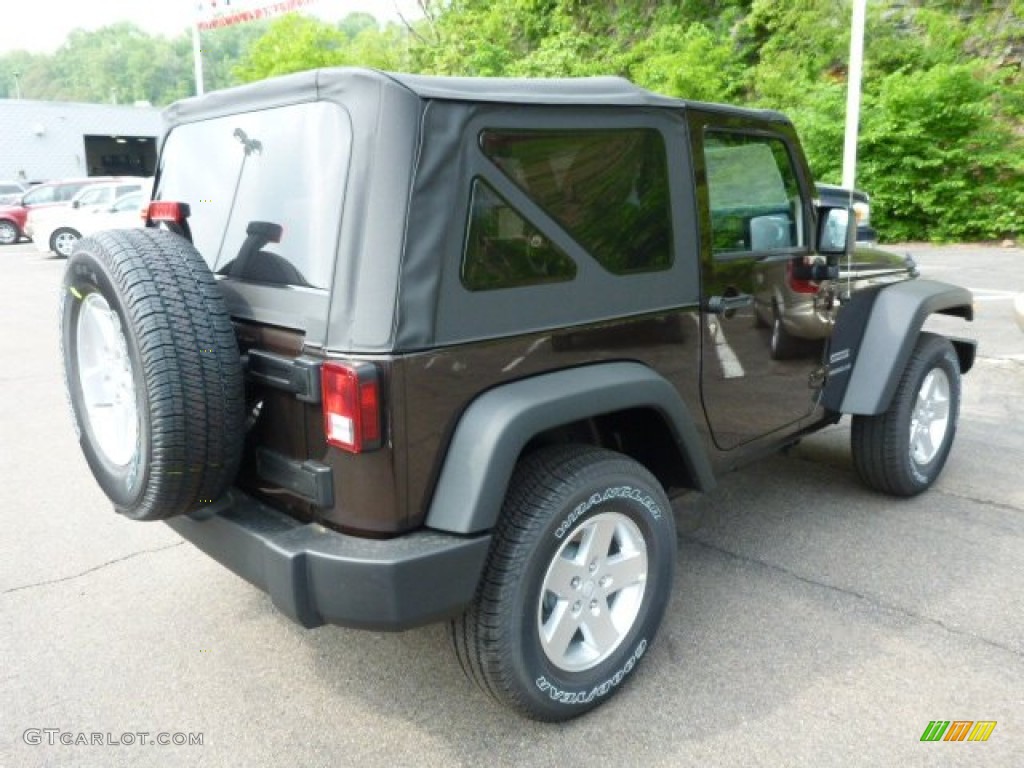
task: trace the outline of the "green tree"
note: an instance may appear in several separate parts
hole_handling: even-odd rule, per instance
[[[733,43],[730,38],[717,35],[700,21],[689,25],[672,24],[656,27],[650,36],[637,43],[625,57],[627,75],[640,85],[659,92],[690,99],[709,101],[735,101],[743,95],[745,80],[743,67],[736,57]]]
[[[346,51],[348,42],[346,34],[335,26],[300,14],[291,13],[271,22],[263,35],[253,42],[246,53],[232,71],[242,83],[314,68],[345,65],[349,63]]]
[[[151,37],[131,23],[120,23],[89,32],[82,30],[73,31],[64,45],[55,53],[53,61],[53,79],[48,97],[72,100],[123,103],[142,101],[165,103],[181,94],[180,85],[191,61],[178,61],[170,41],[162,37]]]
[[[1024,142],[1010,127],[995,120],[992,98],[994,88],[974,65],[941,64],[924,71],[896,73],[886,77],[877,95],[867,100],[860,150],[862,179],[873,191],[878,213],[875,223],[891,238],[988,239],[1021,233],[1024,207]]]
[[[368,14],[352,14],[335,26],[298,14],[201,33],[207,90],[319,66],[351,65],[450,75],[509,76],[621,75],[655,91],[691,99],[721,101],[780,109],[795,121],[814,174],[824,181],[839,181],[845,116],[850,0],[674,0],[420,0],[423,17],[405,25],[380,25]],[[868,9],[858,185],[872,193],[874,221],[885,238],[984,238],[1024,234],[1024,168],[1024,0],[871,0]],[[24,98],[130,102],[143,99],[159,105],[193,93],[191,37],[187,32],[170,39],[149,36],[130,24],[87,32],[78,29],[52,57],[17,51],[0,56],[0,94],[15,95],[15,71]]]
[[[48,89],[52,78],[52,57],[37,55],[24,51],[15,51],[0,58],[0,92],[8,98],[16,98],[37,99],[42,97],[43,89]]]
[[[248,82],[274,76],[322,67],[345,66],[364,66],[385,69],[402,69],[405,63],[406,48],[404,31],[399,25],[389,25],[382,30],[373,18],[362,14],[351,14],[337,26],[306,16],[292,13],[270,22],[261,35],[250,44],[233,69],[233,74],[239,81]]]
[[[205,89],[209,91],[216,90],[239,84],[243,81],[236,77],[233,70],[255,42],[267,32],[269,25],[268,21],[253,21],[201,32],[200,37],[203,62]],[[177,54],[185,61],[192,62],[192,49],[191,34],[186,34],[175,40]]]

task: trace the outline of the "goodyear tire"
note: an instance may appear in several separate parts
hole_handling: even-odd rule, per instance
[[[956,350],[946,338],[930,333],[921,333],[888,410],[878,415],[854,417],[851,430],[852,454],[856,471],[866,485],[891,495],[907,497],[921,493],[933,484],[945,464],[955,436],[961,395],[961,373]]]
[[[673,579],[676,540],[672,513],[663,489],[644,467],[620,454],[587,446],[560,446],[535,452],[521,462],[513,477],[476,601],[465,615],[451,623],[451,637],[465,674],[498,700],[537,720],[559,721],[578,716],[606,701],[632,675],[654,639],[668,601]]]
[[[119,513],[136,520],[156,520],[188,512],[217,499],[232,484],[241,456],[243,432],[243,383],[239,352],[228,313],[213,275],[195,248],[183,238],[165,231],[136,229],[104,232],[77,242],[69,259],[61,293],[61,343],[66,387],[79,440],[90,470]]]

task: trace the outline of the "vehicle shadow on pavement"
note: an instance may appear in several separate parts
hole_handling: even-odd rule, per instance
[[[864,489],[855,479],[845,442],[849,432],[839,427],[789,452],[724,477],[718,490],[707,496],[689,496],[675,509],[681,527],[675,593],[660,634],[638,674],[618,696],[594,713],[561,725],[543,725],[511,715],[464,679],[441,624],[396,635],[325,628],[300,635],[306,666],[348,705],[400,722],[407,739],[422,740],[452,757],[452,764],[529,765],[577,765],[565,755],[582,755],[609,740],[609,730],[623,730],[623,742],[651,757],[644,764],[670,764],[672,755],[693,751],[694,743],[724,749],[741,735],[739,750],[752,749],[770,764],[784,764],[788,738],[780,722],[820,722],[849,737],[863,729],[878,731],[888,745],[916,738],[920,715],[895,718],[922,690],[940,699],[948,685],[931,677],[927,667],[939,661],[927,644],[937,635],[969,655],[978,649],[940,608],[949,595],[949,579],[982,577],[967,559],[945,556],[950,578],[934,578],[934,545],[922,553],[907,552],[900,541],[911,541],[934,503],[924,498],[900,502]],[[801,745],[827,747],[827,727],[816,733],[800,733]],[[830,691],[845,703],[823,713],[815,703]],[[1010,642],[1005,629],[994,628],[993,642]],[[982,678],[998,672],[981,659]],[[888,696],[890,705],[872,708],[873,703]],[[858,711],[856,723],[849,722],[849,711]]]

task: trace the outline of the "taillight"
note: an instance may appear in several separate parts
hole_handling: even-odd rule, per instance
[[[817,282],[796,276],[796,268],[793,259],[786,262],[786,278],[791,290],[796,293],[807,294],[817,293],[820,288]]]
[[[171,201],[151,201],[148,206],[147,219],[153,222],[162,222],[176,225],[183,228],[190,213],[190,209],[187,203]]]
[[[370,363],[343,363],[330,361],[323,364],[321,371],[322,396],[325,433],[328,444],[352,453],[359,453],[380,447],[382,440],[380,389],[377,367]]]

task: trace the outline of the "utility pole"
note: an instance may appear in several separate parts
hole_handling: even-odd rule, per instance
[[[14,83],[15,89],[15,99],[21,99],[20,82],[20,72],[13,72]]]
[[[196,88],[196,95],[201,97],[204,93],[204,79],[200,39],[199,20],[197,18],[193,20],[192,31],[193,54],[194,64],[194,72]]]
[[[856,174],[857,146],[861,97],[861,87],[863,63],[863,54],[866,8],[866,0],[853,0],[853,7],[848,75],[848,86],[842,181],[843,187],[852,190],[855,184]]]

